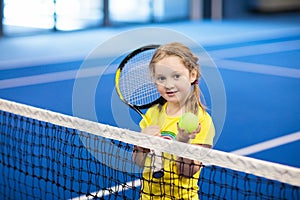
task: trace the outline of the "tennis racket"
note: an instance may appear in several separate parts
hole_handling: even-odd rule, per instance
[[[121,62],[116,72],[115,81],[116,90],[118,95],[122,101],[133,109],[149,124],[149,120],[141,111],[142,109],[146,109],[158,103],[162,98],[157,90],[155,83],[151,77],[149,67],[150,62],[155,51],[160,45],[149,45],[137,49],[133,51],[124,58]]]
[[[122,101],[124,103],[136,111],[145,121],[148,126],[150,123],[149,119],[145,116],[141,110],[149,108],[154,105],[158,103],[163,99],[157,90],[155,83],[151,77],[149,66],[150,62],[155,51],[160,45],[148,45],[137,49],[128,54],[121,62],[116,72],[115,79],[115,83],[116,91],[118,95]],[[152,164],[153,170],[154,168],[153,175],[155,178],[159,178],[164,175],[163,170],[163,166],[161,161],[156,161]],[[160,157],[154,156],[154,160],[158,160]],[[152,155],[156,152],[151,151]]]

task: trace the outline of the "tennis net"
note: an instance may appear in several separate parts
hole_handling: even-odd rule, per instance
[[[199,187],[197,191],[200,199],[300,199],[300,169],[241,156],[177,142],[149,136],[135,132],[45,110],[22,104],[0,99],[0,120],[1,124],[0,131],[0,199],[139,199],[143,189],[141,185],[143,178],[142,173],[143,169],[139,167],[133,162],[132,153],[135,145],[149,149],[153,149],[181,157],[202,161],[200,177],[197,181]],[[178,194],[174,194],[169,199],[178,199]],[[172,186],[161,185],[163,188]]]

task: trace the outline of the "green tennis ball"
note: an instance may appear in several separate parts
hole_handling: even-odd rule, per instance
[[[198,117],[194,114],[190,112],[186,112],[188,113],[183,114],[180,119],[178,124],[179,128],[183,129],[186,131],[184,132],[190,133],[194,131],[198,128],[199,122]]]

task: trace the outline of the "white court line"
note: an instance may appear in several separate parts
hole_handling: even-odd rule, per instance
[[[266,44],[253,45],[240,47],[226,48],[226,49],[210,51],[209,54],[214,58],[222,59],[238,57],[255,55],[266,54],[281,52],[287,51],[296,50],[300,49],[300,40],[291,40],[293,41],[288,41],[278,42]]]
[[[300,140],[300,131],[295,133],[294,133],[276,138],[263,142],[243,148],[233,151],[229,152],[231,153],[238,154],[238,155],[247,156],[251,154],[256,153],[273,148],[286,144]],[[103,197],[111,194],[110,193],[109,191],[116,192],[120,191],[118,189],[123,186],[114,186],[106,190],[102,190],[95,192],[92,193],[92,196],[97,196],[95,195],[100,194],[102,195],[97,197]],[[127,182],[126,185],[129,184],[129,190],[131,186],[139,187],[141,184],[140,180],[136,180],[132,182]],[[87,200],[91,198],[86,196],[87,195],[82,195],[82,196],[71,199],[74,200]]]
[[[63,57],[53,56],[49,56],[49,55],[42,57],[43,56],[37,57],[28,57],[19,59],[5,60],[0,60],[0,70],[16,69],[23,68],[34,67],[38,67],[41,65],[48,65],[59,64],[67,62],[74,62],[82,60],[86,57],[85,56],[81,54],[73,54],[72,56],[68,56],[64,55]]]
[[[81,69],[79,74],[78,72],[79,70],[71,70],[67,71],[50,73],[37,75],[21,77],[19,78],[14,78],[10,79],[0,80],[0,89],[4,89],[17,87],[35,85],[44,83],[48,83],[61,81],[70,80],[77,78],[84,78],[89,77],[98,76],[103,73],[105,68],[103,67],[92,67],[94,68],[90,68],[82,70]]]
[[[300,78],[300,70],[298,69],[276,66],[261,64],[251,63],[238,61],[228,60],[218,60],[214,62],[217,64],[218,68],[230,69],[231,70],[249,72],[261,74],[271,75],[278,76],[293,78]]]
[[[240,149],[230,152],[232,153],[245,156],[248,155],[270,149],[276,147],[293,142],[300,140],[300,131],[298,132],[283,136],[273,139],[263,142],[253,145]]]
[[[112,193],[119,192],[119,188],[123,186],[118,185],[107,189],[108,190],[101,190],[96,192],[90,193],[92,194],[88,196],[84,195],[74,198],[71,199],[74,200],[81,200],[85,199],[86,200],[93,199],[93,196],[97,196],[97,199],[100,198],[110,195],[112,191]],[[141,184],[140,180],[138,178],[137,180],[130,182],[125,183],[124,185],[126,185],[127,189],[130,189],[132,187],[139,187]]]
[[[60,81],[73,79],[76,75],[77,71],[75,70],[71,70],[69,71],[59,72],[43,74],[39,75],[27,76],[23,77],[0,80],[0,89],[14,88],[17,87],[35,85],[44,83],[48,83]]]

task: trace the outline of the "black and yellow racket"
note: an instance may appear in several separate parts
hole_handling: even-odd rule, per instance
[[[153,55],[155,51],[160,45],[147,45],[149,46],[144,46],[133,51],[124,58],[121,62],[116,72],[115,81],[116,90],[118,95],[122,101],[136,111],[145,121],[148,126],[150,124],[149,119],[145,116],[141,110],[149,108],[163,100],[159,93],[156,86],[154,81],[151,77],[149,66]],[[164,174],[162,163],[158,157],[154,156],[152,160],[153,161],[152,165],[154,169],[153,174],[154,178],[161,178]],[[150,151],[155,154],[154,150]]]
[[[124,58],[121,62],[116,72],[115,81],[116,90],[118,95],[122,101],[133,109],[149,124],[149,121],[141,111],[143,109],[147,109],[161,101],[161,97],[153,80],[151,77],[149,67],[150,62],[155,51],[160,45],[147,45],[149,46],[144,46],[133,51]]]

